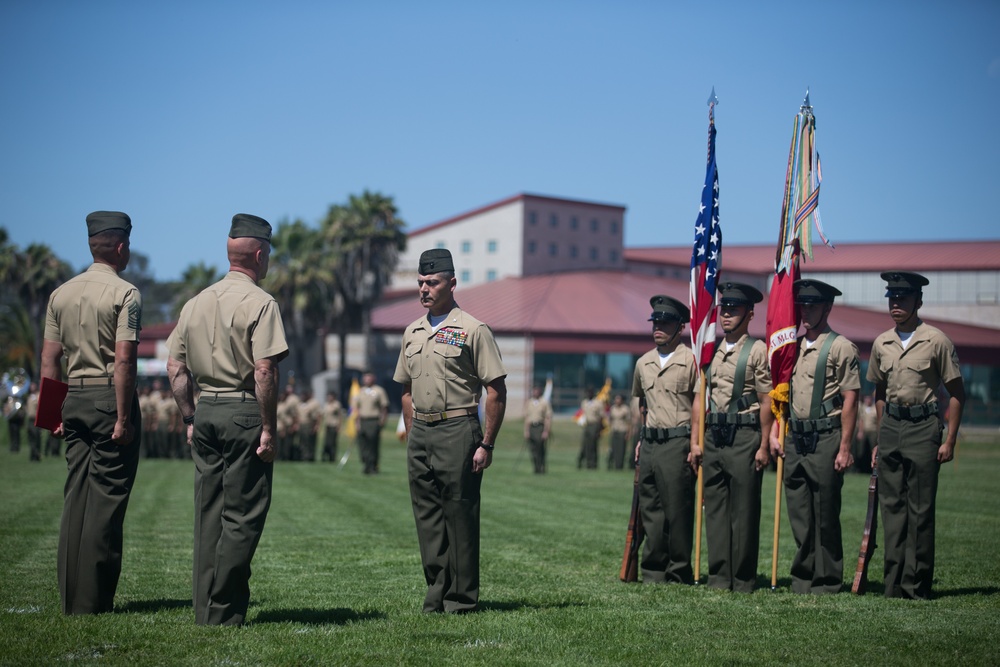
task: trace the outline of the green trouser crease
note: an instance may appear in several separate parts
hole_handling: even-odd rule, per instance
[[[380,431],[379,418],[360,418],[357,436],[357,442],[365,473],[373,473],[378,471],[379,457]]]
[[[641,563],[642,579],[644,583],[674,582],[693,583],[693,572],[691,563],[694,511],[694,475],[687,460],[690,449],[690,436],[682,436],[659,443],[643,440],[640,453],[639,498],[641,517],[646,533]]]
[[[133,396],[130,420],[136,438],[128,445],[120,447],[110,441],[118,415],[114,387],[90,388],[71,388],[63,405],[63,424],[66,437],[66,457],[68,473],[64,491],[64,507],[61,519],[58,552],[58,577],[63,613],[68,614],[92,614],[112,611],[122,565],[124,518],[137,471],[141,436],[141,419],[137,396]]]
[[[245,621],[250,598],[251,562],[262,534],[271,499],[273,463],[265,463],[256,454],[261,432],[261,417],[257,402],[252,398],[217,398],[203,397],[197,405],[192,452],[195,465],[195,511],[194,532],[193,599],[196,624],[239,625]]]
[[[459,612],[476,610],[479,596],[480,516],[480,492],[483,475],[472,473],[472,460],[482,436],[482,430],[475,416],[449,419],[430,424],[417,420],[413,421],[407,448],[409,486],[427,591],[423,607],[424,612]]]
[[[546,442],[542,435],[544,431],[544,423],[538,423],[529,425],[529,444],[535,473],[540,474],[545,473],[546,457]]]

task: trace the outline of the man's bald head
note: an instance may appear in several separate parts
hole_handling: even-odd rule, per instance
[[[270,243],[265,240],[253,237],[227,238],[227,253],[230,264],[230,270],[237,270],[252,276],[258,283],[266,275],[270,250]]]

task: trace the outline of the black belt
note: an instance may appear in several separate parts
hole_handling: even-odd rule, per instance
[[[790,432],[798,434],[816,432],[826,432],[834,430],[838,430],[842,428],[842,423],[840,417],[829,417],[813,420],[797,420],[793,419],[788,422]]]
[[[738,413],[734,414],[721,412],[708,412],[706,419],[706,423],[710,425],[730,425],[738,427],[751,426],[759,426],[760,422],[759,413]]]
[[[534,427],[537,426],[544,426],[544,422],[532,422],[531,421],[530,426]]]
[[[648,427],[643,427],[642,436],[642,440],[648,442],[661,443],[673,438],[690,436],[691,432],[691,428],[689,424],[685,424],[677,427],[670,428]]]
[[[885,405],[885,414],[894,419],[899,420],[906,420],[914,422],[921,421],[932,416],[937,416],[939,412],[937,402],[932,402],[915,405],[901,405],[887,402]]]

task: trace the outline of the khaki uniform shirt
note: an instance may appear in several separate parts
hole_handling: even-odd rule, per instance
[[[301,402],[298,409],[298,417],[301,427],[305,430],[312,432],[317,429],[322,413],[322,408],[320,403],[315,398],[311,398],[307,401]]]
[[[369,419],[381,417],[383,410],[387,410],[389,404],[387,395],[384,389],[376,384],[369,387],[362,386],[353,400],[353,407],[359,418]]]
[[[291,393],[278,402],[276,415],[278,435],[287,435],[295,432],[295,427],[298,423],[299,417],[299,406],[301,401],[296,394]]]
[[[334,401],[325,403],[323,406],[323,414],[324,426],[332,428],[338,428],[340,427],[343,414],[343,409],[339,401],[335,400]]]
[[[886,401],[902,405],[916,405],[928,403],[935,399],[935,393],[941,385],[961,377],[957,354],[953,344],[942,331],[921,322],[913,333],[906,350],[903,350],[897,331],[892,329],[879,335],[873,343],[866,378],[877,385],[884,384],[886,388]]]
[[[426,314],[409,325],[404,332],[401,350],[393,378],[398,383],[410,386],[413,409],[419,412],[435,412],[477,406],[482,392],[482,386],[507,376],[493,333],[489,327],[463,311],[456,304],[435,333]]]
[[[749,341],[749,336],[744,334],[731,351],[726,352],[726,341],[720,342],[711,362],[710,377],[710,396],[715,405],[712,411],[727,412],[730,399],[734,394],[733,383],[735,379],[736,366],[742,347]],[[750,406],[739,412],[744,413],[759,412],[760,406],[756,395],[769,393],[772,389],[772,385],[765,344],[759,340],[754,340],[747,363],[743,387],[736,389],[735,396],[737,400],[748,392],[753,394]]]
[[[609,411],[609,417],[610,427],[612,432],[628,432],[631,419],[631,410],[629,405],[624,403],[621,405],[612,405]]]
[[[142,418],[143,429],[146,431],[155,430],[158,418],[159,396],[151,393],[140,396],[139,400],[140,410]]]
[[[176,402],[172,396],[165,392],[159,398],[158,408],[157,406],[158,423],[159,427],[173,432],[177,430],[177,425],[180,415]]]
[[[545,398],[532,398],[527,401],[525,409],[525,419],[528,424],[544,424],[547,420],[551,419],[552,411],[550,404]]]
[[[680,343],[662,369],[659,354],[655,348],[644,354],[636,363],[633,379],[633,397],[646,398],[647,413],[646,425],[651,428],[674,428],[691,422],[692,406],[697,384],[697,374],[696,361],[691,349]]]
[[[605,416],[606,408],[604,401],[596,398],[591,399],[584,399],[581,404],[581,408],[584,418],[586,424],[601,424]]]
[[[138,342],[141,325],[142,298],[138,289],[118,276],[111,266],[95,262],[84,272],[66,282],[52,293],[48,303],[45,324],[44,339],[60,342],[67,358],[67,376],[72,379],[87,377],[106,377],[114,375],[115,343],[125,341]]]
[[[247,275],[231,270],[222,280],[207,288],[185,304],[176,327],[168,339],[167,346],[171,357],[187,365],[201,391],[255,391],[254,361],[270,357],[284,358],[288,353],[281,316],[276,301]]]
[[[821,402],[825,402],[846,391],[860,390],[860,377],[857,347],[843,336],[837,336],[830,349],[825,370],[820,380],[825,384]],[[798,341],[798,353],[791,379],[792,394],[791,399],[792,414],[799,419],[809,419],[819,353],[827,338],[832,334],[828,329],[820,335],[812,346],[807,346],[804,338]],[[835,408],[825,415],[830,417],[840,415],[842,408]]]

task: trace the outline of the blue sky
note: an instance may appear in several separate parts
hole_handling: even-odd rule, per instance
[[[809,86],[824,174],[820,208],[827,233],[836,242],[998,238],[997,191],[1000,177],[1000,3],[993,0],[789,2],[544,2],[319,2],[76,2],[8,0],[0,4],[0,222],[19,246],[43,241],[77,268],[88,264],[84,218],[93,209],[123,209],[134,219],[133,250],[148,254],[157,279],[177,278],[187,265],[200,261],[224,267],[224,236],[236,211],[316,224],[329,207],[366,188],[392,195],[411,230],[522,191],[626,205],[626,245],[690,245],[704,173],[709,92],[716,88],[721,222],[726,243],[775,243],[792,121]]]

